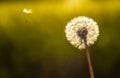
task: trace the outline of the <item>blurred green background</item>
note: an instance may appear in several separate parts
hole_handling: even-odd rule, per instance
[[[120,22],[120,1],[118,0],[18,0],[20,1],[14,0],[1,0],[0,3],[0,78],[89,78],[89,72],[84,50],[79,50],[75,48],[66,40],[64,30],[65,30],[65,26],[69,20],[70,21],[73,17],[82,16],[87,16],[94,19],[98,23],[100,30],[100,35],[98,39],[95,43],[95,44],[89,47],[94,71],[95,75],[95,78],[120,78]],[[23,8],[31,9],[32,13],[28,14],[23,12]]]

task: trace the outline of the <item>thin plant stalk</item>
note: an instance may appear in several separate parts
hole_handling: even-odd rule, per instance
[[[86,39],[84,42],[86,51],[86,55],[89,68],[90,78],[94,78],[94,74],[92,65],[90,55],[87,43],[86,44]]]

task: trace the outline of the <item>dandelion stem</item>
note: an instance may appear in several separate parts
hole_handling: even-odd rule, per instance
[[[86,51],[86,55],[89,69],[90,77],[90,78],[94,78],[94,75],[92,66],[90,56],[88,47],[87,42],[87,38],[88,30],[84,27],[80,29],[77,33],[81,40],[85,41],[84,42],[85,47]]]
[[[94,74],[92,65],[89,52],[88,46],[86,42],[86,40],[84,40],[85,47],[86,51],[86,55],[89,68],[90,78],[94,78]]]

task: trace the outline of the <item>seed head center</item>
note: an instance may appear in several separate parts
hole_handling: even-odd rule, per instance
[[[88,32],[86,28],[84,27],[82,28],[79,30],[78,30],[77,34],[82,40],[86,41],[87,36]]]

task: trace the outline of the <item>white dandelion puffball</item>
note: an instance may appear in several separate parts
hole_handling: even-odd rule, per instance
[[[79,37],[77,32],[84,28],[87,30],[86,38],[87,44],[88,46],[92,44],[94,44],[94,43],[97,39],[97,38],[99,35],[99,29],[97,23],[92,19],[84,16],[81,16],[74,18],[69,22],[68,23],[66,26],[65,31],[67,40],[74,46],[79,49],[84,49],[85,47],[84,43],[80,36]]]

